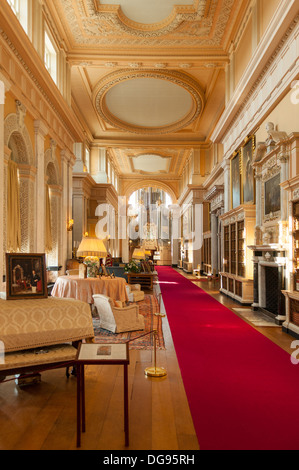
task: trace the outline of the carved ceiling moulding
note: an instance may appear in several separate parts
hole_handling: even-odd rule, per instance
[[[244,5],[244,0],[198,0],[194,0],[193,5],[176,5],[169,16],[165,20],[154,23],[137,23],[125,16],[120,5],[110,4],[103,5],[97,0],[43,0],[44,2],[53,4],[59,16],[68,39],[74,47],[89,47],[96,48],[100,46],[117,47],[138,47],[145,45],[150,47],[157,46],[209,48],[220,47],[218,52],[221,56],[230,42],[230,37],[239,14]],[[160,0],[162,4],[165,0]]]
[[[168,133],[175,132],[188,126],[197,118],[201,115],[204,107],[204,93],[199,84],[192,78],[186,74],[174,71],[143,70],[137,71],[120,70],[109,74],[99,81],[93,92],[93,101],[95,108],[102,119],[113,127],[129,132],[137,134],[155,134],[159,135]],[[161,127],[144,127],[135,125],[131,125],[119,119],[110,113],[105,103],[105,96],[109,90],[118,84],[124,81],[137,79],[140,78],[149,78],[165,80],[183,88],[190,94],[193,103],[192,108],[183,119],[169,125]]]
[[[132,20],[125,15],[120,5],[108,4],[103,4],[98,0],[85,0],[90,9],[94,4],[95,12],[99,19],[108,20],[115,25],[127,33],[137,36],[148,37],[156,37],[167,34],[173,31],[184,21],[198,21],[202,19],[205,13],[208,0],[194,0],[193,5],[175,5],[171,14],[164,20],[157,23],[149,24],[139,23]]]

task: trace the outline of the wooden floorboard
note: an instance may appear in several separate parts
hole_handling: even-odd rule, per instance
[[[129,381],[130,444],[127,449],[124,445],[123,407],[123,366],[85,366],[86,392],[86,432],[82,436],[81,450],[199,450],[200,444],[197,440],[167,318],[162,318],[166,350],[157,350],[157,365],[166,368],[167,376],[163,378],[147,378],[144,373],[145,368],[153,364],[153,352],[146,350],[130,350],[130,363],[128,371]],[[0,450],[76,450],[76,377],[67,378],[64,369],[43,372],[41,384],[20,388],[12,381],[0,384]],[[277,328],[264,328],[255,328],[288,352],[292,352],[291,345],[293,338]],[[223,295],[210,282],[196,284],[229,308],[240,308],[240,304]],[[181,274],[190,279],[193,277],[178,269]]]

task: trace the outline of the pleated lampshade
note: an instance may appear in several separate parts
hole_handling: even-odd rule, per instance
[[[101,258],[106,258],[107,254],[107,251],[103,242],[103,241],[97,238],[89,237],[84,237],[81,242],[78,248],[77,252],[77,256],[81,257],[94,256]]]
[[[145,251],[143,249],[139,248],[135,248],[133,252],[132,258],[135,259],[145,259]]]

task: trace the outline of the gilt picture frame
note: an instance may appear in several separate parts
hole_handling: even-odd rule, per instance
[[[253,156],[255,148],[255,137],[254,135],[247,138],[244,144],[241,148],[241,156],[242,172],[241,170],[242,178],[242,204],[255,204],[255,185],[254,170],[252,166],[253,160]]]
[[[40,299],[48,297],[47,284],[46,267],[45,254],[35,253],[6,253],[6,299],[9,300]]]
[[[231,176],[231,206],[233,210],[235,208],[241,205],[241,182],[240,161],[240,151],[236,152],[231,160],[230,170]]]
[[[264,182],[264,217],[271,216],[276,216],[281,209],[281,196],[280,177],[280,173],[279,173]]]

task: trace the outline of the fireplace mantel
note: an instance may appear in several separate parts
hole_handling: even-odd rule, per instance
[[[248,246],[248,248],[255,252],[255,251],[278,252],[284,252],[288,249],[282,245],[278,244],[272,244],[270,245],[254,245]]]
[[[252,245],[249,247],[253,252],[254,274],[254,302],[252,306],[254,310],[261,310],[265,313],[273,318],[277,324],[281,325],[286,320],[285,313],[284,302],[282,302],[283,295],[282,297],[281,291],[284,287],[285,271],[288,259],[285,255],[287,250],[282,244],[273,244],[269,245]],[[277,275],[277,285],[272,287],[266,281],[268,271],[265,271],[269,268],[276,269]],[[277,297],[277,311],[274,313],[273,309],[268,310],[267,306],[269,295],[273,298]]]

